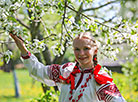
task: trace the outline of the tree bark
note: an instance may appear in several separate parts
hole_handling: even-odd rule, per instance
[[[16,74],[15,70],[12,70],[14,80],[15,92],[15,97],[18,98],[20,97],[20,90],[19,92],[20,88],[19,90],[19,84]]]
[[[80,16],[83,10],[83,1],[80,5],[78,12],[76,14],[75,19],[75,23],[78,23],[79,19],[80,21]]]

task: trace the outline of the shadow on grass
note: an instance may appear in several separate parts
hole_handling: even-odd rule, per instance
[[[33,98],[27,97],[23,97],[21,96],[17,98],[16,96],[8,95],[10,96],[6,95],[0,95],[0,102],[30,102],[30,100]],[[3,101],[1,101],[1,100],[2,100]]]
[[[6,99],[14,98],[18,98],[20,97],[13,96],[9,96],[1,95],[0,98],[8,98]]]
[[[14,96],[10,95],[9,96],[7,95],[0,95],[0,102],[28,102],[30,101],[23,101],[25,100],[24,97],[18,97],[18,98]],[[2,100],[3,101],[1,101],[1,100]]]
[[[11,99],[19,99],[21,97],[11,96],[2,95],[1,94],[0,99],[4,98],[2,99],[8,99],[6,100]]]

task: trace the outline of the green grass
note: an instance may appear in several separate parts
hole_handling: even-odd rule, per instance
[[[128,102],[138,102],[138,91],[135,91],[131,80],[131,77],[128,76],[127,78],[125,75],[117,73],[113,73],[113,76],[114,82],[117,86],[118,87],[121,94],[126,100]]]
[[[37,81],[36,80],[34,84],[33,85],[33,80],[30,76],[29,78],[29,72],[28,74],[27,70],[16,70],[16,72],[18,79],[20,91],[20,95],[22,95],[18,98],[15,98],[14,83],[13,74],[12,72],[8,73],[6,73],[0,70],[0,102],[30,102],[31,99],[39,96],[39,94],[43,92],[41,87],[41,83]]]

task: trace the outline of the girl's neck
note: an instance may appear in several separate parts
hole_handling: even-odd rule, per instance
[[[84,65],[78,64],[78,65],[81,69],[90,68],[94,68],[94,64],[93,63],[89,65]]]

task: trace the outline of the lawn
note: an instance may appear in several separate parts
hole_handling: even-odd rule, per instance
[[[114,72],[113,74],[113,78],[115,83],[119,89],[119,90],[121,94],[126,100],[128,102],[138,102],[138,91],[135,91],[132,83],[131,77],[128,76],[127,78],[125,75],[117,73]]]
[[[20,98],[15,98],[14,83],[13,76],[12,72],[8,73],[6,73],[0,70],[0,102],[30,102],[31,99],[39,96],[39,94],[43,92],[41,87],[41,83],[36,81],[34,83],[34,81],[31,77],[30,78],[28,73],[27,70],[19,69],[21,70],[16,70],[16,72],[18,79],[20,91],[20,96],[21,94]]]

